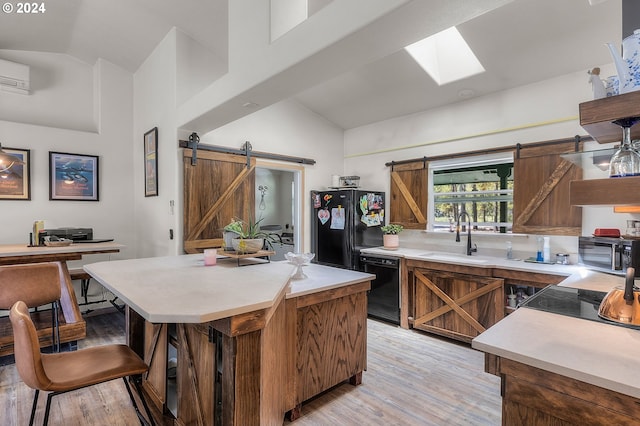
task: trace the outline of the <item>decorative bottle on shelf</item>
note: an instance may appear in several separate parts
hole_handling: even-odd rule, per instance
[[[618,150],[611,158],[609,172],[609,177],[620,177],[640,175],[640,153],[633,149],[631,145],[631,123],[621,124],[623,129],[623,137],[622,144]]]

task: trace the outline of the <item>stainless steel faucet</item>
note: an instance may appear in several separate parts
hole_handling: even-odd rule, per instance
[[[467,219],[467,250],[466,254],[471,256],[473,252],[477,252],[477,245],[475,244],[472,245],[471,236],[471,222],[470,217],[468,213],[463,211],[457,218],[456,237],[456,242],[460,242],[460,219],[466,215]]]

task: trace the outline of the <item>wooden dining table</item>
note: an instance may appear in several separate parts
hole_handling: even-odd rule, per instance
[[[68,246],[59,247],[39,246],[29,246],[22,244],[0,244],[0,266],[46,262],[54,262],[59,263],[61,292],[59,325],[60,339],[61,343],[69,343],[73,346],[77,341],[86,337],[86,324],[82,317],[73,286],[67,262],[70,261],[80,260],[86,255],[116,253],[126,246],[113,242],[102,242],[98,243],[74,243]],[[51,345],[51,310],[40,310],[32,313],[32,318],[37,328],[41,346],[45,347]],[[13,354],[13,335],[8,315],[0,317],[0,357]],[[3,286],[0,282],[0,292]]]

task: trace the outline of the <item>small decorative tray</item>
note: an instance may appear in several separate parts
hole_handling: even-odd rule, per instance
[[[53,241],[49,240],[45,240],[44,243],[45,246],[54,247],[59,247],[68,246],[72,244],[74,240],[61,239],[59,240]]]

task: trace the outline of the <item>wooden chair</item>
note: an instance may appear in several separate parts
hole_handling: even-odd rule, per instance
[[[47,426],[52,397],[56,395],[117,379],[122,378],[141,424],[148,424],[140,412],[126,377],[140,375],[148,370],[148,366],[127,345],[115,344],[92,347],[76,351],[51,354],[41,353],[35,327],[30,317],[28,309],[24,302],[18,300],[10,310],[10,318],[14,335],[16,364],[19,375],[26,385],[35,390],[29,425],[33,424],[40,390],[49,391],[43,424]],[[139,393],[150,424],[154,423],[147,404],[142,396],[139,377],[133,380]]]
[[[17,301],[21,300],[30,308],[34,308],[51,303],[52,309],[52,330],[51,345],[56,352],[60,352],[60,336],[58,307],[61,294],[60,268],[58,263],[54,262],[0,266],[0,309],[9,310]]]

